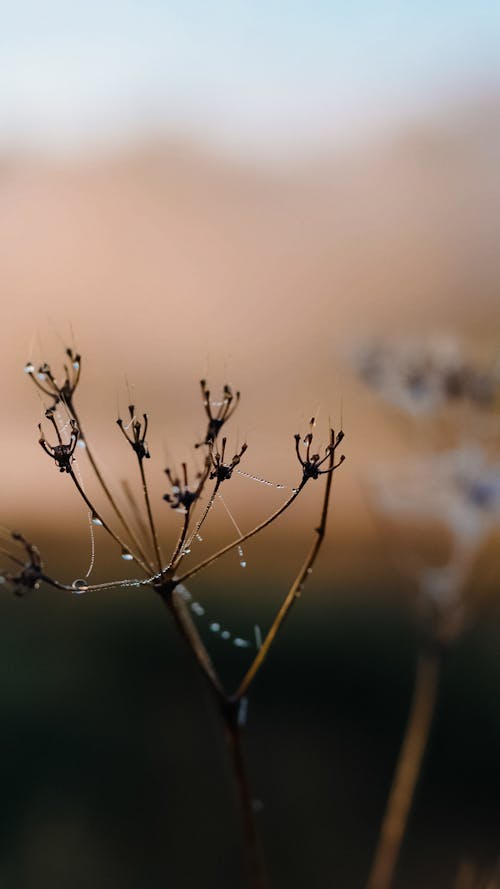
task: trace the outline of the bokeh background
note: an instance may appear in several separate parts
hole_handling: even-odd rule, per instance
[[[175,517],[165,515],[163,467],[192,457],[204,428],[197,383],[204,376],[216,391],[226,380],[243,392],[230,443],[248,442],[245,470],[291,487],[297,479],[292,436],[317,415],[316,435],[325,441],[329,422],[345,427],[347,462],[336,476],[329,534],[315,573],[255,688],[250,706],[247,746],[264,838],[276,887],[356,887],[366,879],[411,691],[419,631],[410,607],[412,588],[388,553],[390,546],[368,503],[366,479],[377,462],[409,451],[409,429],[357,381],[348,361],[357,344],[371,337],[458,335],[486,356],[499,349],[500,122],[499,5],[491,2],[325,3],[72,2],[22,0],[2,13],[0,107],[0,283],[2,296],[0,484],[3,526],[20,528],[40,545],[52,573],[70,582],[87,570],[90,546],[86,509],[36,445],[43,406],[22,369],[26,361],[59,363],[65,346],[74,344],[84,357],[79,406],[101,463],[118,490],[133,468],[114,421],[131,399],[151,416],[152,486],[165,542],[175,538]],[[191,889],[243,885],[232,794],[220,738],[201,687],[155,598],[143,589],[72,598],[45,590],[20,601],[2,591],[0,696],[2,805],[0,882],[10,889],[44,889],[49,886]],[[449,654],[439,710],[396,886],[451,887],[461,860],[492,869],[499,855],[500,626],[493,555],[486,610]],[[245,571],[231,557],[196,582],[195,592],[209,613],[245,637],[266,625],[308,546],[318,509],[318,490],[265,539],[247,547]],[[239,476],[225,498],[243,529],[279,504],[280,492]],[[119,555],[96,536],[95,580],[124,575]],[[209,643],[229,682],[236,680],[248,657],[215,639]],[[211,539],[229,540],[234,532],[223,510],[213,511]],[[83,456],[79,468],[90,485]]]

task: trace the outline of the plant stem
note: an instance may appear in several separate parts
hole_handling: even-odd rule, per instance
[[[255,818],[254,806],[243,755],[241,736],[241,729],[234,715],[234,710],[228,712],[223,710],[224,728],[239,802],[248,869],[249,885],[250,889],[266,889],[269,885],[260,841]]]
[[[161,577],[163,572],[162,565],[162,559],[155,525],[151,506],[145,473],[142,458],[138,458],[139,467],[145,502],[151,535],[159,573]]]
[[[281,605],[267,634],[264,641],[238,688],[235,697],[240,698],[246,694],[256,675],[267,655],[282,624],[295,602],[300,596],[305,583],[310,575],[325,536],[333,476],[333,469],[327,474],[319,526],[315,530],[316,537],[306,558],[293,583]],[[333,467],[334,454],[333,449],[330,455],[329,466]]]
[[[88,441],[82,427],[80,419],[72,400],[67,404],[68,410],[75,420],[77,424],[82,438],[85,443],[85,451],[91,466],[98,481],[110,505],[121,523],[124,530],[130,537],[141,558],[143,563],[147,563],[148,559],[137,538],[116,502],[102,474],[90,448]]]
[[[380,832],[378,844],[367,885],[367,889],[390,889],[393,879],[415,792],[416,785],[420,774],[434,714],[437,696],[440,666],[440,658],[438,650],[424,649],[418,659],[412,703],[408,721],[394,776]]]

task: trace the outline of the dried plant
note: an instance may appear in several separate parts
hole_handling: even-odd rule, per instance
[[[412,442],[421,448],[406,460],[378,467],[368,482],[374,512],[392,527],[428,521],[441,524],[451,542],[446,562],[437,566],[427,564],[413,552],[405,552],[404,563],[412,569],[417,611],[423,632],[410,713],[383,820],[367,889],[390,889],[394,875],[435,712],[442,663],[445,652],[475,617],[479,608],[475,572],[481,550],[493,529],[500,523],[500,465],[496,453],[498,445],[498,410],[500,398],[500,369],[497,362],[474,361],[457,339],[439,337],[425,341],[412,339],[374,345],[360,349],[355,361],[360,377],[410,421]]]
[[[222,487],[230,482],[247,449],[245,443],[229,458],[227,438],[220,435],[239,404],[240,394],[226,384],[218,401],[214,402],[205,380],[201,381],[202,400],[207,425],[204,439],[193,446],[203,451],[203,464],[193,483],[189,481],[188,462],[182,462],[180,474],[168,466],[165,470],[170,490],[162,496],[166,504],[182,516],[178,537],[167,558],[163,557],[164,542],[159,533],[146,472],[146,463],[151,457],[147,441],[148,419],[146,413],[139,417],[133,404],[128,405],[128,421],[118,418],[116,423],[135,456],[143,497],[143,514],[127,483],[126,492],[140,526],[147,535],[147,542],[142,540],[119,505],[95,458],[75,402],[75,392],[80,382],[82,358],[68,347],[61,382],[46,362],[37,367],[30,361],[24,369],[43,399],[51,441],[39,425],[39,444],[61,474],[69,478],[75,490],[87,506],[92,524],[101,526],[119,548],[122,558],[136,566],[142,573],[143,577],[92,584],[88,578],[66,584],[47,573],[38,549],[17,532],[10,539],[18,548],[2,547],[0,551],[10,560],[12,570],[3,572],[2,579],[10,584],[17,595],[38,589],[42,583],[72,594],[96,592],[112,587],[136,585],[148,586],[160,597],[210,689],[226,738],[239,798],[251,887],[262,889],[267,883],[267,876],[255,822],[251,794],[244,762],[241,737],[249,691],[284,621],[301,592],[316,560],[325,534],[334,471],[345,460],[343,455],[337,456],[344,433],[330,430],[328,443],[321,454],[313,451],[313,419],[305,437],[295,434],[295,448],[298,461],[298,481],[282,505],[252,528],[190,567],[185,566],[193,541],[197,538]],[[186,582],[231,551],[242,552],[241,545],[267,528],[296,503],[307,484],[320,480],[324,481],[319,520],[311,547],[292,585],[285,595],[268,631],[234,691],[226,689],[191,615],[200,606],[192,601]],[[75,465],[75,451],[81,445],[104,497],[105,508],[97,507],[85,489]],[[235,638],[234,645],[246,645],[245,640]]]

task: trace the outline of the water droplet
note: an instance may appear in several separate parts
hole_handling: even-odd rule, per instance
[[[244,560],[241,560],[240,562],[240,566],[241,568],[245,568],[247,564],[248,563]]]
[[[241,648],[245,648],[249,646],[250,643],[245,639],[238,637],[237,637],[233,640],[233,644],[237,647]]]
[[[203,540],[203,537],[199,534],[196,534],[196,539],[200,542],[204,541]]]
[[[0,584],[4,584],[6,581],[5,577],[2,575],[0,575]]]
[[[245,696],[240,699],[238,710],[237,719],[238,725],[241,727],[245,726],[247,721],[248,707],[248,698]]]
[[[81,595],[88,591],[88,585],[86,579],[77,579],[72,582],[73,591],[73,595]]]
[[[292,493],[296,494],[297,492],[298,494],[298,488],[292,488]]]
[[[98,526],[102,526],[103,524],[102,520],[100,519],[98,515],[94,513],[91,520],[93,525]]]
[[[75,360],[72,365],[73,367],[73,369],[78,370],[80,366],[80,362]]]
[[[24,367],[24,372],[28,374],[32,374],[33,373],[35,369],[34,365],[30,362],[28,362]]]
[[[307,573],[308,575],[312,574],[313,569],[311,567],[307,569]]]
[[[133,560],[133,555],[128,551],[124,549],[121,554],[122,559],[126,561],[130,561]]]
[[[210,630],[213,632],[219,632],[220,628],[220,624],[219,623],[214,621],[210,625]]]
[[[86,448],[86,444],[84,440],[81,438],[79,438],[77,444],[77,445],[80,449],[84,449]]]
[[[183,555],[187,555],[191,553],[191,549],[188,547],[186,547],[183,551]]]
[[[276,484],[276,488],[278,489],[282,489],[286,486],[282,484]]]
[[[173,485],[172,488],[172,492],[173,494],[177,494],[180,493],[180,489],[179,486],[175,485]]]
[[[223,630],[225,631],[222,631],[221,636],[222,639],[227,640],[231,637],[231,633],[227,630]]]
[[[38,372],[37,374],[37,378],[41,381],[45,381],[46,379],[46,374],[42,372]]]
[[[187,602],[191,601],[192,596],[188,589],[182,584],[180,584],[175,588],[177,593]]]
[[[190,605],[192,610],[196,615],[200,616],[204,615],[205,611],[204,607],[198,602],[194,602]]]
[[[260,649],[262,646],[262,635],[261,630],[259,625],[255,625],[254,628],[255,640],[257,649]]]

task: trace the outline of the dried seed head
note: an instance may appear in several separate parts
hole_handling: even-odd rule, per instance
[[[162,497],[170,506],[173,510],[183,510],[187,513],[198,498],[201,491],[203,476],[199,471],[196,475],[197,484],[194,488],[189,485],[187,467],[186,463],[182,463],[182,478],[173,474],[169,468],[164,469],[171,487],[171,493],[167,493]]]
[[[49,408],[45,413],[46,418],[50,421],[56,433],[57,439],[57,444],[51,446],[45,438],[41,424],[38,425],[40,433],[39,443],[43,449],[55,462],[60,471],[70,473],[73,456],[77,443],[79,434],[79,430],[75,420],[70,419],[70,426],[71,430],[69,442],[65,443],[62,440],[61,435],[54,416],[54,408]]]
[[[204,440],[194,446],[199,447],[203,445],[210,445],[215,443],[219,433],[224,425],[230,418],[233,414],[239,402],[240,396],[240,392],[233,393],[231,387],[227,384],[224,385],[222,395],[219,401],[211,402],[210,393],[205,380],[201,380],[200,383],[204,409],[208,420],[206,436]]]
[[[221,483],[231,478],[233,471],[240,462],[243,455],[247,449],[247,443],[243,444],[239,452],[234,455],[229,463],[224,463],[224,458],[227,439],[223,437],[222,442],[221,451],[214,451],[213,445],[210,446],[210,453],[212,469],[210,476],[211,479],[216,479]]]
[[[125,428],[122,418],[118,418],[116,422],[123,434],[125,438],[135,452],[140,462],[151,457],[146,440],[146,436],[148,425],[148,418],[146,414],[143,414],[143,422],[139,421],[135,415],[135,406],[131,404],[128,408],[130,416],[130,420]],[[126,434],[128,429],[131,429],[131,435]]]
[[[337,449],[344,437],[343,430],[335,435],[334,431],[330,429],[330,441],[326,448],[322,457],[317,453],[310,454],[313,440],[313,434],[310,430],[304,437],[302,442],[306,447],[304,456],[302,456],[300,448],[301,440],[301,435],[297,433],[294,437],[296,454],[303,471],[303,483],[310,479],[316,479],[321,475],[332,472],[345,460],[345,456],[342,454],[337,462],[331,461]],[[311,430],[315,422],[313,417],[310,423]],[[323,468],[327,462],[332,464]]]
[[[11,536],[13,541],[20,544],[24,551],[26,558],[24,563],[18,558],[6,550],[4,550],[5,555],[14,563],[18,565],[20,569],[16,574],[2,570],[2,575],[3,581],[11,585],[15,595],[21,596],[26,592],[32,590],[38,590],[42,579],[43,569],[43,565],[38,548],[26,540],[23,535],[18,532],[12,532]]]
[[[68,347],[65,353],[70,362],[65,362],[63,366],[65,376],[62,382],[57,381],[48,363],[42,363],[38,368],[29,360],[23,369],[30,377],[38,389],[46,396],[53,400],[52,408],[62,401],[71,413],[73,396],[79,382],[81,373],[81,356]]]

